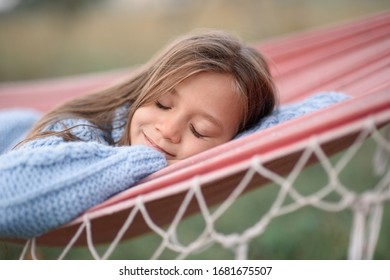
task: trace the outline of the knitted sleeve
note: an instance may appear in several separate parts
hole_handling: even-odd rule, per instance
[[[88,126],[78,126],[73,133],[83,141],[73,142],[64,142],[61,137],[53,136],[37,139],[27,143],[18,149],[10,151],[0,156],[0,236],[14,238],[29,238],[38,236],[54,228],[70,221],[89,208],[102,202],[111,196],[133,185],[146,176],[166,166],[165,156],[149,147],[139,146],[115,147],[107,145],[102,132]]]
[[[45,128],[45,131],[49,131],[58,132],[68,129],[71,134],[76,137],[79,141],[90,142],[97,142],[105,145],[109,145],[108,140],[107,140],[109,136],[104,132],[88,121],[84,119],[65,119],[54,123]],[[61,136],[54,136],[41,137],[28,142],[19,147],[23,149],[28,148],[28,149],[41,147],[46,146],[54,146],[65,142]]]
[[[56,146],[48,146],[35,149],[20,149],[5,154],[0,157],[0,237],[27,238],[41,235],[47,231],[71,220],[89,208],[102,202],[114,194],[131,186],[141,179],[165,166],[166,162],[162,154],[150,148],[142,146],[112,147],[93,142],[71,142],[60,144]]]
[[[339,92],[330,91],[332,92],[320,92],[313,95],[303,100],[296,103],[289,104],[281,106],[274,110],[272,114],[260,120],[252,127],[238,134],[235,138],[243,137],[251,134],[274,126],[279,124],[319,110],[325,108],[334,104],[340,102],[349,98],[346,94]]]

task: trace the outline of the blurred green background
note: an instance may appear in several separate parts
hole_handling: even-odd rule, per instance
[[[90,0],[36,1],[0,0],[0,81],[10,81],[38,79],[125,68],[143,63],[165,44],[177,36],[197,28],[216,28],[228,30],[237,34],[249,42],[257,42],[312,28],[336,24],[390,9],[390,1],[386,0],[260,0],[226,1],[218,0]],[[293,213],[275,219],[264,234],[250,242],[249,259],[345,259],[347,254],[352,217],[351,211],[329,213],[308,206]],[[241,232],[252,225],[268,210],[280,187],[272,184],[263,188],[259,188],[240,198],[226,214],[215,225],[223,233]],[[341,174],[342,182],[352,190],[360,192],[372,188],[381,179],[373,174],[371,159],[377,143],[369,141],[359,152]],[[112,258],[149,259],[162,240],[154,233],[120,243]],[[299,191],[306,194],[314,192],[328,182],[328,177],[320,163],[316,164],[301,174],[295,185]],[[376,252],[374,257],[378,259],[390,259],[390,206],[387,202]],[[204,220],[199,214],[184,221],[179,228],[179,238],[185,244],[194,240],[204,227]],[[233,252],[215,244],[204,251],[189,257],[197,259],[225,259],[234,258]],[[14,259],[20,255],[23,246],[0,242],[0,259]],[[61,248],[40,248],[38,257],[55,258],[61,253]],[[87,248],[76,248],[67,256],[72,259],[92,258]],[[178,255],[166,249],[161,258],[170,259]],[[331,159],[335,165],[344,154],[340,153]],[[102,246],[97,249],[102,253],[108,247]]]
[[[330,25],[390,9],[390,0],[244,0],[240,1],[226,0],[75,0],[0,0],[0,81],[8,81],[43,78],[101,71],[132,66],[146,61],[165,44],[177,36],[197,28],[217,28],[232,31],[248,42],[266,40],[273,37],[319,26]]]

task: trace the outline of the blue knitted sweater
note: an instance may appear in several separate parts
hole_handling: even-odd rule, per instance
[[[97,205],[113,195],[132,186],[146,176],[166,166],[166,161],[163,155],[153,149],[143,146],[128,146],[122,147],[110,146],[106,139],[110,138],[116,141],[122,136],[125,120],[124,115],[127,108],[123,107],[118,110],[113,122],[111,135],[107,135],[102,131],[92,126],[88,121],[80,119],[69,119],[53,124],[47,130],[60,131],[67,127],[74,127],[70,132],[81,140],[74,142],[65,142],[61,137],[53,136],[42,138],[29,142],[14,150],[9,149],[16,143],[21,140],[29,128],[40,116],[36,113],[25,110],[9,110],[0,112],[0,167],[0,237],[21,238],[28,238],[38,236],[52,229],[70,221],[91,207]],[[281,107],[270,116],[262,120],[250,130],[244,132],[236,137],[241,137],[246,135],[325,107],[346,98],[344,94],[334,93],[318,94],[299,103]]]
[[[0,156],[0,237],[27,238],[41,235],[51,229],[70,221],[89,208],[102,202],[111,196],[133,185],[146,176],[166,166],[165,156],[155,150],[144,146],[128,146],[116,147],[108,145],[107,136],[100,130],[93,127],[87,120],[69,119],[54,124],[47,130],[59,131],[67,127],[76,127],[70,132],[81,140],[77,142],[65,142],[61,137],[53,136],[42,138],[29,142],[15,150],[9,151]],[[114,141],[121,135],[122,126],[116,125],[111,134]],[[3,119],[9,119],[10,114],[20,119],[26,120],[21,111],[17,114],[13,111],[3,115]],[[26,111],[27,117],[31,117],[31,113]],[[2,135],[8,135],[3,131]]]

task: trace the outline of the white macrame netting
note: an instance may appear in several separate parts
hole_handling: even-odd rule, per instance
[[[129,212],[127,219],[113,241],[102,250],[93,243],[93,234],[88,214],[83,217],[84,221],[76,234],[66,247],[62,249],[58,256],[59,259],[67,258],[81,232],[86,231],[88,244],[86,249],[92,258],[99,259],[108,259],[119,249],[131,252],[133,248],[123,248],[127,243],[122,240],[123,233],[131,227],[134,218],[137,213],[141,213],[149,228],[161,238],[161,242],[150,256],[151,260],[162,258],[164,251],[168,250],[176,253],[175,258],[180,259],[188,258],[217,244],[230,251],[236,259],[246,259],[250,257],[248,252],[252,240],[260,238],[276,218],[292,213],[306,207],[312,207],[322,211],[333,212],[350,211],[352,217],[349,240],[348,251],[345,256],[350,259],[372,259],[376,248],[383,219],[384,205],[390,201],[390,171],[389,167],[390,143],[390,126],[379,129],[373,120],[368,117],[353,144],[340,154],[335,162],[327,156],[315,136],[309,139],[304,151],[289,174],[282,176],[264,167],[259,156],[254,156],[250,167],[234,190],[224,202],[214,207],[208,207],[202,189],[200,176],[193,178],[180,208],[171,224],[165,227],[158,226],[149,215],[144,202],[148,200],[148,194],[138,197],[136,204]],[[279,190],[274,201],[270,205],[269,209],[257,220],[245,229],[235,232],[221,232],[215,225],[221,216],[225,215],[241,197],[257,173],[279,186]],[[363,191],[357,190],[354,185],[349,185],[348,181],[340,179],[340,175],[349,163],[356,160],[355,156],[367,141],[371,141],[377,150],[368,158],[361,158],[357,160],[371,161],[374,174],[377,178],[376,183]],[[329,179],[322,186],[316,187],[316,191],[306,195],[299,191],[297,179],[305,168],[309,159],[315,156]],[[187,243],[181,242],[180,229],[181,225],[185,219],[184,214],[191,200],[196,200],[200,210],[199,214],[204,221],[204,227],[197,236]],[[25,259],[28,255],[35,259],[42,257],[34,239],[25,245],[20,257]],[[329,200],[329,196],[337,197]]]

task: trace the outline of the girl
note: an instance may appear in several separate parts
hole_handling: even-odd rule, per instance
[[[102,131],[110,144],[119,146],[142,144],[154,147],[165,154],[169,161],[180,160],[230,140],[238,133],[250,127],[260,119],[272,112],[275,104],[275,88],[265,60],[259,52],[244,44],[229,34],[219,31],[195,34],[181,38],[169,46],[125,82],[98,93],[70,101],[43,117],[26,139],[27,141],[53,133],[47,129],[49,125],[67,118],[85,119],[96,128]],[[119,107],[124,121],[120,122],[123,127],[113,126],[113,118]],[[78,140],[68,129],[54,133],[68,140]],[[113,137],[112,130],[122,129],[120,138]],[[154,127],[143,131],[143,121]]]
[[[247,129],[272,112],[276,103],[275,88],[265,60],[258,52],[231,35],[221,31],[212,31],[187,35],[174,42],[125,81],[100,92],[69,101],[44,116],[17,148],[0,157],[0,236],[25,238],[39,235],[74,218],[84,211],[134,184],[146,176],[169,164],[184,159],[230,140],[238,133]]]

